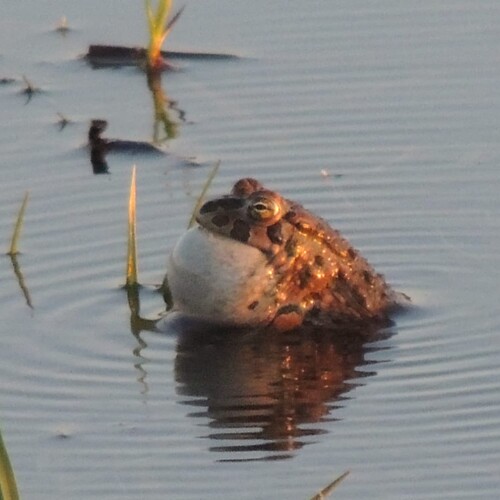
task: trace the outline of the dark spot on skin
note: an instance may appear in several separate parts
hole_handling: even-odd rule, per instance
[[[363,271],[363,277],[366,283],[371,284],[373,280],[372,279],[372,275],[367,271]]]
[[[297,244],[293,237],[286,242],[285,247],[285,251],[288,257],[293,257],[297,254],[296,253]]]
[[[354,249],[350,248],[349,248],[347,253],[348,253],[349,258],[353,260],[357,257],[357,253]]]
[[[243,199],[239,198],[233,198],[229,197],[227,198],[222,198],[216,201],[216,202],[220,208],[227,210],[232,210],[240,208],[244,205],[245,201]]]
[[[345,274],[340,270],[334,283],[334,289],[343,298],[346,303],[353,305],[361,306],[362,308],[366,308],[366,301],[365,297],[361,294],[359,290],[355,288],[352,284],[349,284]]]
[[[223,198],[206,202],[200,209],[200,214],[210,213],[216,211],[220,208],[224,210],[234,210],[240,208],[244,205],[245,201],[239,198],[226,197],[228,198]]]
[[[312,276],[311,270],[310,270],[309,266],[306,265],[300,270],[298,274],[299,284],[299,288],[303,289],[307,287],[309,283]]]
[[[366,307],[366,300],[364,296],[356,289],[352,288],[351,291],[353,297],[356,302],[364,308]]]
[[[226,226],[230,221],[230,217],[224,214],[217,214],[212,218],[212,222],[215,226],[220,227]]]
[[[230,237],[236,240],[243,242],[247,242],[250,236],[250,227],[248,223],[242,220],[238,219],[233,223],[233,228],[230,232]]]
[[[216,200],[212,200],[205,203],[200,209],[200,214],[211,213],[209,212],[214,212],[218,209],[218,204]]]
[[[279,245],[283,243],[282,228],[281,223],[277,222],[267,228],[267,235],[272,243],[276,244],[280,244]]]
[[[296,226],[299,231],[305,232],[309,232],[311,228],[311,227],[308,223],[302,222],[298,222],[297,221]]]
[[[319,316],[320,312],[321,312],[321,308],[317,306],[315,306],[310,309],[309,314],[311,317],[315,317]]]
[[[300,314],[300,309],[298,305],[294,304],[288,304],[286,305],[281,307],[277,312],[277,316],[285,314],[296,313]]]
[[[324,265],[324,258],[320,255],[316,255],[314,258],[314,264],[319,267],[323,267]]]
[[[287,221],[291,221],[296,217],[296,213],[292,210],[288,212],[284,215],[284,217]]]
[[[258,306],[259,302],[257,301],[253,301],[248,307],[249,310],[253,310]]]

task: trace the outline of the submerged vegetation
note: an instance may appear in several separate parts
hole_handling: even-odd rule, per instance
[[[180,9],[170,18],[171,11],[173,6],[173,0],[158,0],[155,11],[152,6],[151,0],[145,0],[145,6],[147,18],[149,34],[149,41],[147,49],[147,66],[149,70],[160,70],[169,67],[162,55],[161,50],[164,42],[182,13],[184,6]]]

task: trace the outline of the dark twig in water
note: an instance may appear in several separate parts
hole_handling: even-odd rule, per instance
[[[59,126],[61,131],[69,124],[71,123],[71,120],[70,120],[60,112],[58,112],[56,113],[59,118],[58,122],[57,122]]]
[[[31,98],[37,93],[41,92],[40,88],[37,87],[33,85],[33,83],[29,80],[27,78],[24,74],[22,78],[25,84],[25,88],[21,92],[26,95],[27,99],[26,103],[30,102]]]
[[[146,49],[138,47],[130,47],[107,45],[91,44],[85,57],[91,66],[98,68],[126,66],[137,66],[144,67],[146,59]],[[161,51],[162,58],[170,60],[201,60],[199,61],[233,60],[240,59],[239,55],[227,53],[217,53],[193,51],[169,51]]]

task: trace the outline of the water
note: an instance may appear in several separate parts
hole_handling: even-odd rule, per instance
[[[14,218],[26,189],[31,192],[18,262],[33,308],[28,307],[8,256],[0,260],[1,301],[0,424],[23,498],[233,498],[307,498],[345,470],[353,471],[333,496],[340,499],[497,498],[500,485],[500,406],[498,318],[500,220],[498,160],[498,137],[500,109],[497,20],[500,8],[495,1],[395,2],[232,2],[189,2],[170,42],[172,47],[232,52],[244,57],[237,61],[189,61],[162,79],[163,90],[186,114],[167,156],[109,155],[109,175],[94,176],[84,144],[90,119],[108,119],[107,137],[148,140],[153,134],[153,101],[143,74],[134,68],[92,70],[80,57],[91,43],[143,44],[145,29],[141,2],[3,2],[0,26],[0,76],[18,79],[0,87],[0,233],[7,248]],[[162,280],[168,252],[183,231],[212,161],[223,161],[210,192],[224,193],[237,178],[251,175],[321,215],[342,231],[395,287],[413,297],[413,308],[396,318],[396,326],[369,343],[321,338],[199,337],[196,333],[152,332],[152,323],[131,315],[123,285],[127,193],[132,163],[138,167],[138,226],[142,319],[155,320],[164,309],[155,287]],[[26,103],[21,74],[43,90]],[[52,31],[63,14],[74,29],[65,36]],[[61,131],[57,125],[58,111],[73,121]],[[195,157],[202,167],[187,166],[179,158]]]

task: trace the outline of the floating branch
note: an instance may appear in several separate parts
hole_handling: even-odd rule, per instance
[[[13,470],[0,432],[0,499],[5,500],[19,500],[19,496],[16,482]]]
[[[310,499],[311,500],[324,500],[350,473],[350,471],[346,471],[340,476]]]
[[[138,287],[138,281],[137,258],[136,233],[136,167],[134,164],[132,171],[129,200],[128,213],[128,232],[127,255],[126,280],[126,287]]]
[[[91,44],[85,57],[94,68],[98,68],[128,66],[144,66],[148,52],[143,48],[110,45]],[[175,60],[203,60],[201,61],[230,60],[241,59],[239,55],[228,53],[218,53],[198,51],[161,51],[161,54],[164,59]]]
[[[196,215],[203,202],[205,196],[219,168],[221,162],[218,160],[215,164],[201,192],[193,209],[188,225],[188,229],[194,225],[195,221]]]
[[[29,197],[29,190],[25,194],[23,201],[16,220],[9,250],[7,254],[11,256],[17,255],[19,253],[18,248],[18,244],[24,220],[24,217]]]

